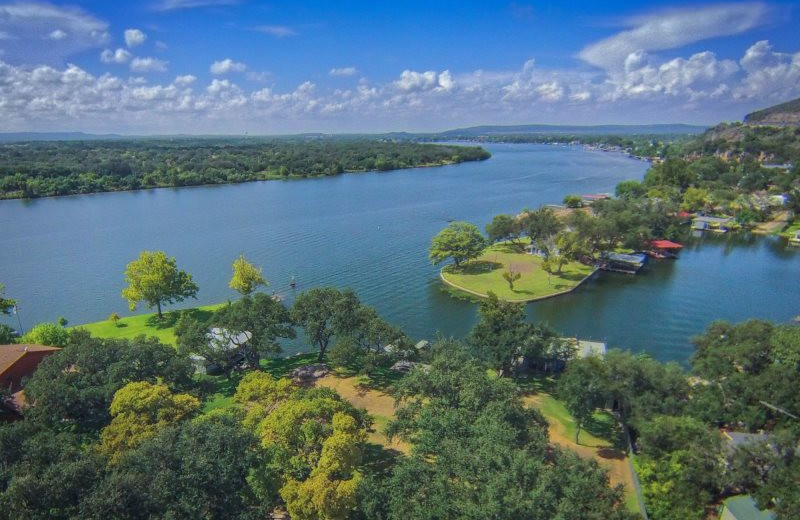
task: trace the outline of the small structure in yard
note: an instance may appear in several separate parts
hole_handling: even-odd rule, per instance
[[[789,237],[788,241],[790,245],[796,246],[800,246],[800,230],[796,231],[795,231],[793,235]]]
[[[769,435],[765,433],[756,434],[745,432],[737,432],[724,430],[723,435],[726,442],[726,448],[728,451],[732,451],[739,447],[744,445],[766,441],[769,439]]]
[[[222,328],[212,328],[206,335],[208,342],[210,348],[219,352],[224,352],[228,354],[229,363],[234,366],[240,366],[245,360],[245,355],[240,348],[252,339],[252,333],[248,331],[238,332],[232,331]],[[195,368],[196,373],[203,374],[217,374],[221,372],[223,368],[214,363],[209,363],[207,359],[200,355],[191,355],[190,360]]]
[[[392,371],[404,373],[410,372],[412,369],[416,367],[418,363],[411,361],[401,360],[394,363],[390,368],[391,372]]]
[[[667,240],[654,240],[649,243],[650,248],[646,253],[652,257],[661,259],[664,258],[677,258],[679,251],[683,248],[682,244],[677,243]]]
[[[576,339],[577,343],[576,358],[581,359],[591,357],[605,357],[607,350],[607,344],[604,342],[589,341]]]
[[[600,200],[610,199],[612,197],[608,194],[585,194],[581,196],[581,198],[584,204],[591,204]]]
[[[720,516],[720,520],[775,520],[776,516],[773,512],[760,510],[757,506],[754,499],[749,495],[740,495],[729,498],[724,501],[722,510]]]
[[[525,252],[528,254],[538,256],[543,258],[547,256],[548,253],[549,252],[539,247],[537,244],[529,244],[525,246]]]
[[[291,378],[296,384],[303,385],[308,385],[319,379],[328,375],[331,371],[329,365],[322,363],[314,364],[302,366],[295,369],[291,372]]]
[[[692,229],[700,231],[710,231],[720,233],[725,233],[729,231],[730,225],[732,219],[728,217],[697,216],[692,220]]]
[[[599,267],[606,271],[619,272],[629,274],[636,274],[645,264],[647,260],[647,256],[642,253],[627,254],[612,252],[605,252],[601,257]]]
[[[21,409],[25,406],[25,401],[23,389],[25,380],[32,376],[41,361],[46,357],[62,349],[57,347],[28,344],[14,344],[10,345],[0,345],[0,386],[12,395],[7,401],[0,401],[0,421],[17,420],[21,418]]]

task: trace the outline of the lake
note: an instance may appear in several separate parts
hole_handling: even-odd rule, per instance
[[[271,290],[291,301],[290,279],[297,279],[297,291],[326,284],[353,288],[364,301],[415,338],[434,338],[437,333],[462,337],[475,323],[477,304],[455,299],[441,289],[437,270],[426,258],[431,237],[452,220],[467,220],[482,227],[496,214],[560,202],[567,193],[612,192],[619,180],[640,179],[649,165],[619,154],[557,146],[487,144],[494,157],[484,162],[379,173],[349,174],[326,178],[74,196],[26,201],[0,201],[0,281],[6,285],[6,294],[19,300],[23,327],[64,316],[73,324],[102,320],[112,312],[130,314],[121,295],[124,266],[143,250],[163,250],[176,257],[179,267],[191,273],[200,287],[199,301],[184,302],[184,306],[214,303],[236,296],[227,286],[233,261],[240,253],[264,268]],[[570,295],[527,305],[532,320],[544,320],[565,334],[607,341],[610,346],[646,351],[659,359],[685,362],[692,350],[689,340],[715,319],[740,320],[753,316],[785,322],[800,313],[800,260],[777,239],[713,236],[690,242],[677,261],[655,261],[638,277],[602,273]],[[296,351],[304,345],[291,344],[286,351]]]

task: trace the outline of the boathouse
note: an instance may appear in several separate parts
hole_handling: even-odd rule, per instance
[[[643,253],[625,254],[613,252],[605,252],[601,257],[599,265],[600,268],[607,271],[618,272],[629,274],[635,274],[643,267],[647,260],[647,256]]]
[[[707,230],[715,232],[726,233],[729,229],[729,225],[732,219],[727,217],[696,216],[692,222],[692,229],[703,231]]]
[[[649,255],[656,258],[676,258],[679,251],[683,248],[682,244],[677,243],[667,240],[654,240],[649,243],[650,249],[648,252]]]

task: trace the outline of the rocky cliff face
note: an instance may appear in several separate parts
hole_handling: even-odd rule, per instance
[[[778,126],[800,126],[800,98],[794,100],[761,110],[749,114],[744,118],[744,122],[749,125]]]

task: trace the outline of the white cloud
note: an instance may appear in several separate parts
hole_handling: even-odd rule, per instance
[[[166,71],[168,62],[158,59],[150,57],[142,58],[137,57],[132,60],[130,64],[130,71],[141,73],[150,72],[162,72]]]
[[[239,0],[161,0],[153,5],[154,10],[161,11],[165,11],[203,7],[234,5],[240,3]]]
[[[126,45],[130,48],[140,45],[147,39],[147,35],[142,31],[138,29],[126,29],[124,32],[124,38]]]
[[[128,62],[132,57],[130,52],[123,48],[119,48],[114,51],[107,49],[101,53],[100,58],[103,63],[110,63],[123,64]]]
[[[357,73],[357,69],[352,66],[348,66],[350,67],[334,68],[330,69],[329,74],[331,76],[351,76]]]
[[[211,74],[218,75],[222,75],[234,72],[244,72],[247,68],[246,64],[238,62],[228,58],[211,63],[210,69]]]
[[[297,35],[297,32],[291,28],[287,26],[275,25],[262,25],[254,28],[254,30],[268,34],[278,38]]]
[[[0,48],[9,59],[24,63],[29,62],[48,63],[58,62],[68,56],[93,48],[101,47],[109,41],[108,24],[78,8],[56,6],[48,3],[30,2],[19,2],[0,6],[0,34],[5,35],[0,40]]]
[[[126,78],[109,74],[94,76],[78,66],[18,65],[0,61],[0,120],[6,130],[51,128],[108,131],[172,132],[307,131],[364,131],[368,130],[442,128],[478,123],[573,122],[662,122],[666,121],[711,122],[726,118],[738,119],[752,109],[800,96],[800,53],[778,52],[766,41],[754,43],[737,61],[723,59],[708,51],[665,60],[643,51],[628,54],[620,71],[614,72],[542,68],[531,59],[516,70],[430,71],[403,70],[392,80],[374,84],[363,78],[350,88],[326,88],[307,81],[287,91],[274,88],[244,88],[228,78],[217,77],[204,85],[192,74],[152,82],[144,73],[166,69],[166,63],[149,58],[136,58],[130,65],[137,77]],[[109,51],[107,56],[113,64],[116,52]]]
[[[48,37],[52,40],[59,41],[66,39],[69,35],[64,31],[60,29],[56,29],[51,32]]]
[[[766,21],[769,10],[765,4],[758,2],[745,3],[721,4],[706,6],[667,10],[629,19],[626,24],[632,29],[623,31],[586,47],[579,53],[579,57],[590,64],[606,70],[616,70],[621,69],[629,56],[638,52],[679,48],[692,43],[716,37],[739,34],[762,24]]]

